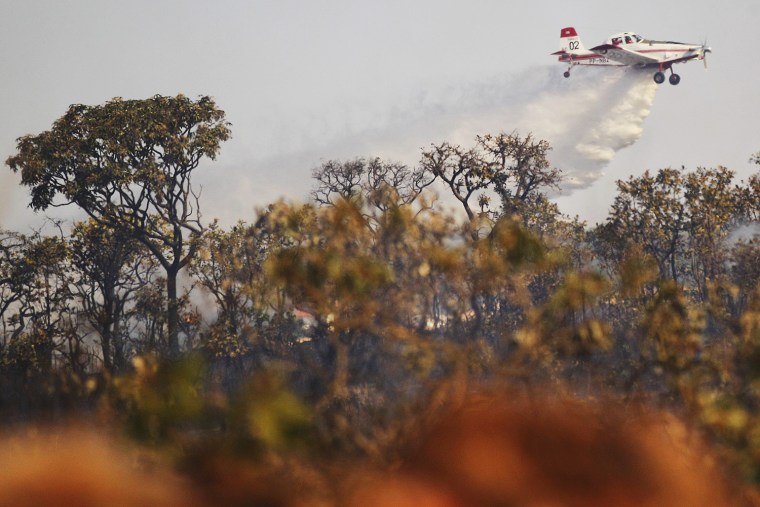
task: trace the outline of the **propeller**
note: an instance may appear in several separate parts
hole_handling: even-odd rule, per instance
[[[704,42],[703,40],[701,51],[702,49],[702,58],[703,60],[704,68],[707,69],[707,54],[712,52],[711,48],[707,45],[707,39],[705,36]]]
[[[711,48],[703,45],[702,51],[703,53],[702,60],[703,58],[704,68],[707,69],[707,54],[712,52]]]

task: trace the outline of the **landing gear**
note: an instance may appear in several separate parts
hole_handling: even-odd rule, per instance
[[[577,65],[577,64],[573,59],[572,55],[571,54],[567,69],[566,70],[563,74],[564,78],[569,78],[572,70],[575,65]]]
[[[670,69],[671,74],[668,80],[671,85],[678,85],[681,79],[678,74],[673,73],[672,69]],[[662,84],[666,78],[664,74],[661,69],[660,71],[656,72],[653,77],[654,81],[658,84]]]

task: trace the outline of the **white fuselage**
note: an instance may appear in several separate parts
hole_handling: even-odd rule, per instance
[[[601,47],[603,48],[598,50],[599,54],[605,55],[613,49],[603,46],[615,46],[623,51],[615,51],[615,61],[624,65],[646,67],[655,64],[651,61],[643,62],[639,56],[650,58],[658,62],[683,61],[694,58],[702,58],[703,45],[667,41],[659,41],[646,39],[631,32],[623,32],[612,36]],[[629,56],[628,52],[637,53]],[[595,48],[590,52],[596,52]]]
[[[587,49],[583,45],[577,32],[574,27],[565,27],[560,32],[560,50],[551,54],[558,56],[559,61],[569,65],[563,76],[570,77],[570,69],[576,65],[615,66],[627,66],[654,69],[653,79],[659,84],[665,80],[664,71],[670,70],[671,74],[669,78],[670,84],[677,85],[681,77],[673,72],[672,65],[692,60],[705,60],[705,55],[712,50],[705,45],[691,44],[669,41],[660,41],[646,39],[632,32],[623,32],[612,35],[603,44]]]

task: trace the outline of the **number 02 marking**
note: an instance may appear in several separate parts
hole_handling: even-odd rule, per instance
[[[569,44],[569,49],[572,50],[578,50],[579,48],[579,41],[571,41]]]

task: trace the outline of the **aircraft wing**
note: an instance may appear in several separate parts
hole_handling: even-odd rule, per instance
[[[628,50],[616,45],[606,44],[605,44],[591,48],[592,51],[610,59],[626,65],[643,67],[653,65],[658,65],[663,62],[655,58],[633,51]]]

